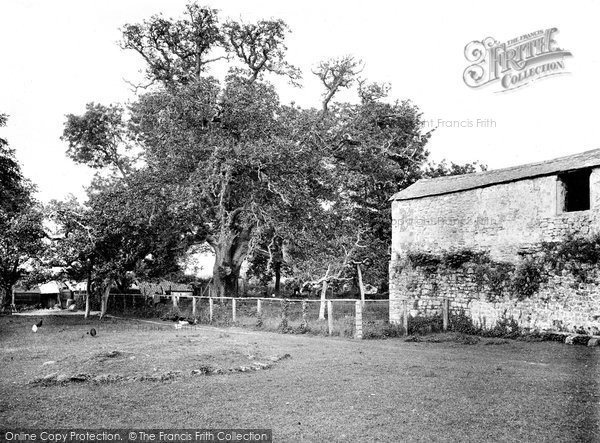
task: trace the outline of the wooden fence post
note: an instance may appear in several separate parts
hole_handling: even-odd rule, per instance
[[[329,335],[332,335],[333,331],[333,304],[331,300],[328,300],[327,303],[328,323],[328,331]]]
[[[361,300],[362,301],[357,301],[355,304],[355,338],[358,339],[362,339],[363,337],[362,322],[362,311],[363,301]]]
[[[260,315],[262,312],[262,300],[258,299],[257,300],[257,308],[256,306],[257,311],[257,315]]]
[[[196,315],[196,296],[192,297],[192,314],[195,318]]]
[[[209,320],[212,324],[213,318],[213,299],[211,296],[209,299]]]
[[[236,299],[234,298],[232,298],[232,321],[235,322],[236,322]]]
[[[280,328],[282,332],[287,332],[289,328],[288,316],[289,306],[289,300],[285,299],[281,299],[281,322],[279,328]]]
[[[408,335],[408,300],[404,299],[402,305],[403,303],[403,321],[404,335]]]
[[[302,309],[301,313],[302,319],[301,328],[302,330],[306,330],[308,329],[307,312],[308,305],[306,299],[302,301],[301,309]]]
[[[447,298],[443,298],[442,302],[442,306],[443,326],[443,331],[447,331],[448,330],[449,322],[449,299]]]

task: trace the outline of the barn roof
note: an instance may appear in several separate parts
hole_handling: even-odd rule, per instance
[[[591,167],[600,165],[600,149],[596,149],[577,154],[540,162],[478,173],[427,179],[422,179],[392,196],[390,200],[407,200],[452,193],[526,179]]]

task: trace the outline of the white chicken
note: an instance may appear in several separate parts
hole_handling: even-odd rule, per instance
[[[186,321],[180,321],[176,324],[175,325],[175,329],[179,329],[178,330],[182,328],[183,326],[188,324],[188,322]]]

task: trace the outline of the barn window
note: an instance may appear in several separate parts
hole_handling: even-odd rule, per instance
[[[590,179],[591,169],[583,169],[559,175],[559,212],[570,212],[590,210]]]

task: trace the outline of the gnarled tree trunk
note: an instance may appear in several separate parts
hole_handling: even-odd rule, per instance
[[[108,299],[109,299],[110,291],[112,284],[112,279],[108,279],[104,281],[104,286],[101,299],[101,305],[100,318],[103,318],[107,311]]]
[[[6,284],[0,288],[0,310],[6,308],[10,306],[14,306],[14,285],[10,284]]]
[[[229,231],[221,235],[218,242],[211,244],[215,255],[215,262],[213,268],[213,276],[211,290],[211,296],[215,297],[236,296],[238,291],[238,279],[240,275],[241,267],[247,256],[250,238],[250,228],[245,228],[239,232]]]

